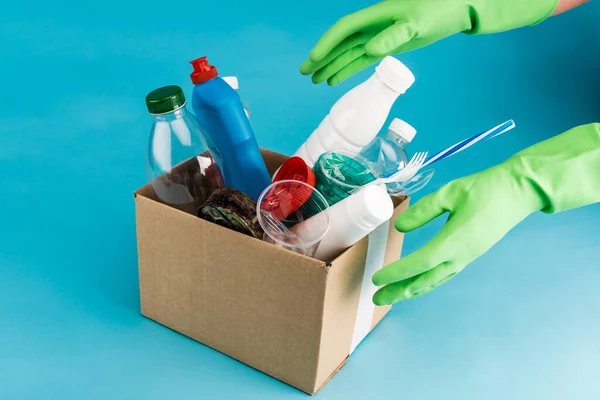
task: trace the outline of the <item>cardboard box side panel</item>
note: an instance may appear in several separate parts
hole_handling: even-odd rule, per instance
[[[323,336],[322,337],[320,362],[317,379],[320,387],[323,383],[331,378],[331,374],[342,364],[349,354],[358,306],[365,265],[368,246],[368,237],[345,252],[333,262],[329,270],[324,310]],[[403,234],[395,230],[392,222],[389,230],[384,265],[387,265],[400,257],[403,240]],[[371,328],[375,327],[389,311],[391,307],[375,307]],[[404,201],[396,207],[392,221],[396,219],[408,207],[408,201]]]
[[[403,233],[398,232],[395,228],[393,223],[401,213],[405,211],[409,206],[410,198],[406,198],[403,202],[397,206],[391,220],[390,229],[388,236],[384,266],[388,265],[399,259],[401,255],[404,237]],[[376,307],[373,317],[372,329],[376,326],[391,309],[391,306],[386,306],[384,307]]]
[[[194,339],[308,393],[314,392],[320,346],[327,272],[319,261],[310,259],[226,229],[138,195],[136,205],[141,303],[143,314],[170,328]]]
[[[317,382],[317,388],[322,386],[325,381],[329,379],[332,374],[348,356],[351,344],[363,277],[368,246],[368,238],[365,238],[348,250],[334,261],[328,270],[327,289],[324,306],[323,325]]]
[[[146,310],[147,308],[150,312],[157,307],[156,303],[156,299],[164,297],[164,293],[160,293],[157,297],[153,291],[156,285],[152,285],[156,281],[150,281],[142,278],[145,272],[142,267],[144,263],[140,259],[145,253],[149,242],[145,240],[146,234],[144,230],[145,223],[143,218],[147,215],[148,211],[144,210],[143,205],[147,199],[141,194],[145,194],[149,185],[146,185],[140,189],[136,190],[134,195],[135,205],[136,227],[136,232],[138,259],[138,269],[140,296],[141,314],[146,315]],[[152,283],[149,285],[146,283]]]
[[[346,364],[349,358],[350,357],[346,357],[342,362],[318,388],[317,391],[319,391],[336,375]]]

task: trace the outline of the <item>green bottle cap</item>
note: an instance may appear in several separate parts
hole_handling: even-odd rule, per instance
[[[186,101],[183,91],[179,86],[172,85],[159,88],[149,93],[146,97],[146,102],[147,108],[150,114],[163,114],[175,111],[185,105]]]

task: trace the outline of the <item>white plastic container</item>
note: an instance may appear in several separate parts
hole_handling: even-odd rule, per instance
[[[394,103],[398,97],[411,87],[415,80],[414,74],[402,63],[393,57],[387,56],[376,68],[376,72],[366,81],[352,89],[339,99],[319,126],[295,154],[303,158],[310,166],[314,165],[320,155],[328,151],[345,150],[358,153],[375,138],[383,126]]]
[[[225,76],[221,78],[239,94],[239,81],[237,77],[233,76]],[[244,110],[247,117],[249,119],[251,114],[251,110],[250,107],[245,100],[241,99]]]
[[[379,186],[367,186],[356,193],[328,208],[330,223],[329,230],[322,240],[313,258],[325,261],[330,261],[373,231],[380,225],[392,217],[394,210],[393,202],[385,189]],[[301,229],[301,224],[293,229]]]

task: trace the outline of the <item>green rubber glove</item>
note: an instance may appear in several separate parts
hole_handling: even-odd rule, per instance
[[[390,55],[417,49],[459,32],[474,34],[499,32],[539,23],[551,15],[557,6],[558,0],[388,0],[341,18],[320,40],[311,52],[309,59],[300,67],[300,72],[305,75],[313,74],[313,83],[320,83],[327,80],[330,85],[338,84],[352,75]]]
[[[482,172],[450,182],[435,193],[428,195],[412,206],[397,219],[395,226],[399,231],[408,232],[417,229],[444,213],[449,213],[448,220],[440,232],[422,248],[377,272],[373,277],[374,284],[378,286],[386,285],[375,294],[373,300],[376,305],[386,305],[425,294],[447,281],[484,253],[500,240],[515,226],[529,215],[540,210],[546,213],[554,213],[600,202],[600,124],[592,124],[576,128],[526,149],[500,164]]]

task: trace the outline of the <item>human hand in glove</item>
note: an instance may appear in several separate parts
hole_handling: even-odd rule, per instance
[[[311,52],[309,58],[301,67],[300,72],[305,75],[313,74],[312,79],[315,84],[327,80],[330,85],[335,85],[389,55],[401,53],[419,48],[460,32],[474,34],[493,33],[539,23],[551,15],[557,8],[558,0],[387,0],[342,18],[326,32]],[[564,2],[582,2],[582,0],[560,0]]]
[[[440,232],[422,248],[377,272],[373,277],[374,285],[383,286],[374,296],[373,300],[376,305],[386,305],[425,294],[449,280],[494,245],[515,226],[529,215],[540,210],[546,213],[554,213],[600,202],[600,124],[591,124],[576,128],[533,146],[515,155],[503,163],[479,173],[450,182],[436,192],[425,197],[401,214],[394,225],[400,232],[411,232],[445,213],[449,214],[448,220]]]

